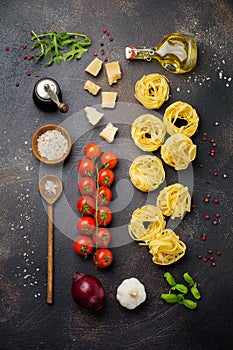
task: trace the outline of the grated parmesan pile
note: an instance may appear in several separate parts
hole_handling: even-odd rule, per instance
[[[68,143],[67,139],[63,136],[61,132],[57,130],[49,130],[44,133],[40,135],[37,141],[38,145],[38,151],[41,156],[46,158],[49,160],[56,160],[61,158],[67,151],[68,147]]]

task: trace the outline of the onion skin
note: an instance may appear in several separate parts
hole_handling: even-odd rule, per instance
[[[81,307],[88,310],[96,311],[102,308],[104,304],[105,296],[105,291],[103,286],[101,282],[94,276],[76,272],[73,277],[72,284],[72,296],[75,302]]]

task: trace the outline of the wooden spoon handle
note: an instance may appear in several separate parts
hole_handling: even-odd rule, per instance
[[[47,276],[47,302],[48,304],[52,304],[53,300],[53,207],[52,205],[48,205],[48,257]]]

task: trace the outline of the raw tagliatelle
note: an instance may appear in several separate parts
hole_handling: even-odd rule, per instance
[[[135,143],[138,147],[144,151],[152,152],[158,149],[163,143],[166,132],[165,126],[161,120],[157,117],[151,114],[145,114],[136,118],[132,125],[131,130],[131,135]]]
[[[180,237],[175,234],[175,232],[170,229],[165,229],[165,230],[161,232],[156,234],[156,237],[149,242],[149,251],[153,256],[152,260],[155,264],[164,265],[168,265],[173,263],[180,259],[180,258],[184,256],[186,249],[186,245],[178,238]]]
[[[154,73],[156,74],[151,74],[143,76],[140,80],[136,82],[135,87],[135,97],[142,105],[148,109],[156,109],[160,108],[163,103],[169,98],[169,85],[165,77],[159,74]]]
[[[151,240],[155,238],[157,233],[161,232],[164,230],[166,223],[163,216],[161,211],[155,206],[151,205],[145,205],[140,208],[136,209],[133,213],[131,219],[130,224],[128,228],[130,236],[135,240],[140,241],[144,241],[146,245]]]
[[[172,135],[180,133],[190,137],[196,132],[198,125],[199,121],[199,117],[196,111],[192,106],[187,103],[180,101],[176,101],[167,108],[164,115],[163,122],[166,128],[168,134]]]
[[[183,186],[182,184],[176,183],[169,186],[168,186],[161,190],[157,198],[157,205],[159,209],[160,209],[164,216],[171,216],[172,219],[179,217],[183,217],[183,216],[186,212],[190,212],[191,204],[191,197],[187,186]]]
[[[130,167],[129,172],[130,178],[135,187],[144,192],[153,191],[163,182],[165,178],[165,173],[162,162],[158,157],[151,155],[142,155],[135,158]]]
[[[195,159],[196,155],[196,145],[194,144],[193,143],[191,139],[185,135],[181,134],[175,134],[171,136],[170,136],[161,147],[161,156],[164,162],[178,170],[186,169],[191,162]]]

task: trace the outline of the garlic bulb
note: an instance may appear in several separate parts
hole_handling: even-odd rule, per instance
[[[133,278],[125,279],[119,286],[118,285],[116,298],[122,306],[127,308],[131,310],[134,309],[146,300],[146,293],[144,285],[136,278],[132,277]]]

